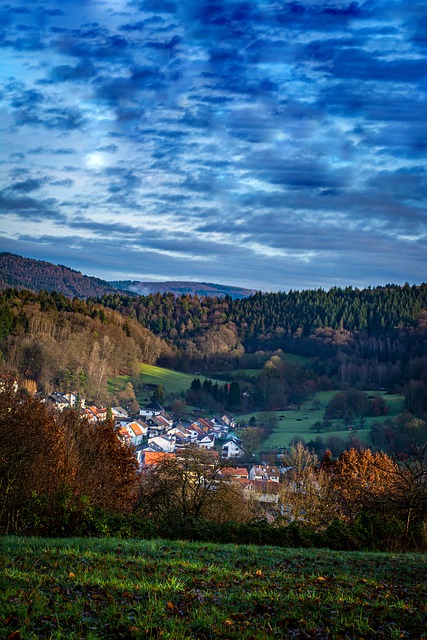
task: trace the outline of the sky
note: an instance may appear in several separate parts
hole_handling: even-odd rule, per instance
[[[0,250],[61,264],[106,280],[190,280],[241,286],[264,291],[352,286],[357,287],[426,282],[427,245],[427,0],[300,0],[10,0],[0,6],[1,33],[0,70]]]

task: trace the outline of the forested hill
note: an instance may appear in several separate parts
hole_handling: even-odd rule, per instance
[[[61,293],[70,298],[77,297],[81,299],[94,298],[120,291],[128,295],[145,295],[169,292],[176,296],[189,295],[220,297],[230,296],[234,300],[254,294],[256,290],[227,285],[186,281],[173,281],[151,282],[126,280],[109,282],[95,277],[85,275],[64,265],[57,265],[44,261],[37,260],[10,253],[0,253],[0,291],[9,288],[24,289],[37,292],[42,290]]]
[[[36,293],[25,290],[7,289],[0,294],[0,354],[1,372],[29,380],[39,390],[46,394],[54,390],[72,390],[91,400],[98,402],[108,402],[109,396],[107,386],[108,377],[123,373],[134,375],[138,374],[141,361],[153,365],[166,347],[162,341],[139,323],[136,319],[123,317],[119,312],[75,298],[71,300],[60,293],[50,293],[43,291]],[[134,399],[131,394],[126,401]]]
[[[148,295],[158,293],[162,294],[168,292],[172,293],[177,297],[183,295],[187,295],[209,297],[220,297],[229,296],[233,299],[238,299],[252,295],[257,291],[253,289],[247,289],[239,287],[218,284],[189,281],[171,281],[155,282],[133,281],[112,281],[111,284],[118,289],[135,292],[140,295]]]
[[[405,327],[415,327],[422,311],[427,310],[427,283],[419,286],[395,285],[359,290],[348,287],[344,289],[290,291],[286,293],[257,293],[250,297],[233,300],[229,295],[223,299],[215,298],[201,298],[184,295],[177,298],[172,294],[139,296],[132,299],[116,294],[103,296],[102,303],[129,315],[136,316],[144,325],[155,333],[176,343],[185,338],[191,338],[217,326],[232,324],[236,328],[239,339],[248,348],[259,348],[265,340],[310,336],[321,332],[326,328],[335,331],[365,333],[370,336],[381,336],[392,335],[399,329]]]
[[[51,292],[55,291],[71,298],[76,297],[84,299],[90,296],[97,297],[117,291],[114,287],[106,281],[93,277],[88,276],[62,265],[55,265],[51,263],[32,259],[9,253],[0,253],[0,291],[12,287],[18,289],[26,289],[35,292],[43,290]]]

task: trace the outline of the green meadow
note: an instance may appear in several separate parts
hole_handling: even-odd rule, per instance
[[[356,418],[353,422],[353,430],[349,431],[346,424],[340,420],[331,420],[330,429],[318,432],[312,428],[315,423],[323,421],[325,409],[331,399],[340,390],[317,392],[312,398],[301,405],[300,409],[282,410],[270,412],[276,418],[276,426],[271,434],[262,446],[263,451],[273,448],[287,447],[295,437],[302,437],[306,442],[319,436],[323,438],[331,436],[336,436],[348,441],[352,436],[356,436],[362,441],[366,441],[371,427],[374,422],[382,422],[390,417],[396,416],[403,408],[403,396],[396,394],[388,394],[376,391],[366,391],[367,395],[381,395],[385,400],[389,408],[389,416],[371,417],[364,417],[362,426],[360,418]],[[197,376],[202,382],[207,379],[204,375],[190,374],[147,364],[140,364],[140,380],[145,384],[163,385],[166,399],[180,396],[188,390],[193,379]],[[238,379],[243,380],[258,375],[261,369],[241,369],[227,372],[228,380]],[[109,380],[109,391],[114,394],[123,389],[132,378],[125,375],[120,375]],[[266,415],[266,411],[235,415],[239,423],[244,424],[248,422],[253,415],[259,422]],[[139,402],[143,403],[150,399],[151,392],[143,391],[136,394]],[[291,354],[285,358],[302,358]],[[222,379],[218,384],[224,384]],[[218,381],[210,377],[213,382]]]
[[[3,537],[0,542],[0,637],[7,639],[102,640],[139,638],[181,640],[257,640],[288,638],[327,640],[425,638],[427,591],[427,554],[390,554],[278,548],[227,544],[176,542],[161,540],[75,539],[52,539]]]
[[[287,447],[294,438],[301,437],[306,441],[313,439],[317,436],[324,438],[331,436],[338,436],[345,440],[354,435],[362,441],[366,441],[371,427],[374,422],[382,422],[398,414],[403,409],[403,396],[396,394],[387,394],[380,392],[372,392],[366,391],[367,395],[382,395],[389,407],[389,416],[371,417],[364,417],[363,428],[360,428],[360,418],[356,418],[353,422],[353,430],[349,431],[342,420],[331,420],[330,430],[318,432],[312,429],[313,425],[317,422],[323,422],[325,408],[335,394],[340,391],[317,392],[313,398],[302,404],[300,409],[270,412],[275,415],[277,424],[272,433],[262,446],[263,451],[272,448]],[[253,415],[259,421],[265,416],[265,412],[251,413],[235,416],[239,423],[247,423]]]
[[[162,385],[165,390],[165,396],[173,395],[178,396],[189,389],[192,381],[196,376],[203,382],[207,378],[203,375],[189,374],[152,365],[140,363],[140,380],[145,384],[149,384]],[[114,393],[123,389],[127,382],[131,381],[131,376],[121,375],[109,379],[109,392]],[[146,400],[147,394],[144,392],[141,397],[137,395],[138,401]]]
[[[262,371],[262,367],[271,356],[261,356],[257,354],[247,354],[246,359],[249,365],[257,363],[260,366],[247,367],[219,373],[218,375],[221,379],[226,378],[230,380],[236,380],[243,381],[258,377]],[[307,364],[310,360],[309,357],[296,354],[291,354],[285,353],[280,356],[284,362],[290,364],[297,364],[303,366]]]

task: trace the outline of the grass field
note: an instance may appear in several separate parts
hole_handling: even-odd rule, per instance
[[[98,640],[142,638],[180,640],[261,640],[277,638],[356,640],[364,639],[393,640],[408,638],[420,640],[425,637],[427,590],[427,554],[383,554],[321,550],[280,549],[269,547],[222,545],[161,541],[120,541],[116,539],[73,539],[69,540],[3,537],[0,542],[0,636],[5,639]]]
[[[389,415],[375,418],[371,417],[364,418],[364,429],[357,428],[351,432],[338,420],[331,421],[331,430],[318,433],[311,429],[314,423],[323,421],[325,409],[330,400],[338,391],[334,391],[320,392],[316,393],[313,399],[306,402],[302,405],[300,410],[282,411],[273,412],[277,419],[277,426],[271,435],[262,445],[263,450],[271,448],[287,447],[294,438],[301,437],[307,442],[319,435],[322,437],[337,436],[345,440],[349,439],[353,434],[363,441],[367,440],[372,423],[376,421],[380,422],[397,415],[403,408],[403,397],[399,395],[389,395],[377,392],[367,392],[368,395],[382,395],[389,407]],[[253,414],[258,420],[262,413],[253,413],[235,417],[240,422],[247,422]],[[313,408],[313,403],[316,399],[319,403],[319,408]],[[355,426],[359,425],[361,419],[357,418],[354,422]]]
[[[141,363],[140,368],[140,377],[144,384],[154,384],[164,386],[166,396],[173,394],[177,396],[189,389],[192,381],[196,376],[203,382],[207,378],[203,375],[189,374],[156,366]],[[131,380],[130,376],[123,375],[114,377],[109,380],[109,392],[114,393],[123,389],[128,381]],[[137,396],[138,401],[145,401],[147,394]]]
[[[236,369],[232,371],[220,372],[219,375],[221,378],[225,376],[232,380],[237,379],[242,380],[246,380],[250,378],[255,378],[259,376],[262,371],[262,368],[251,368],[247,367],[249,368]],[[287,354],[282,354],[282,358],[286,363],[291,364],[298,364],[303,366],[308,363],[310,359],[309,357],[296,354],[289,354],[285,353]],[[267,360],[270,358],[266,357],[265,359]]]

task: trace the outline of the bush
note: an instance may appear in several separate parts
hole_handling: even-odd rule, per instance
[[[318,542],[320,542],[320,546],[324,546],[331,549],[344,551],[351,550],[360,550],[363,546],[360,540],[355,536],[351,526],[345,522],[337,519],[333,521],[323,533],[319,535]]]

